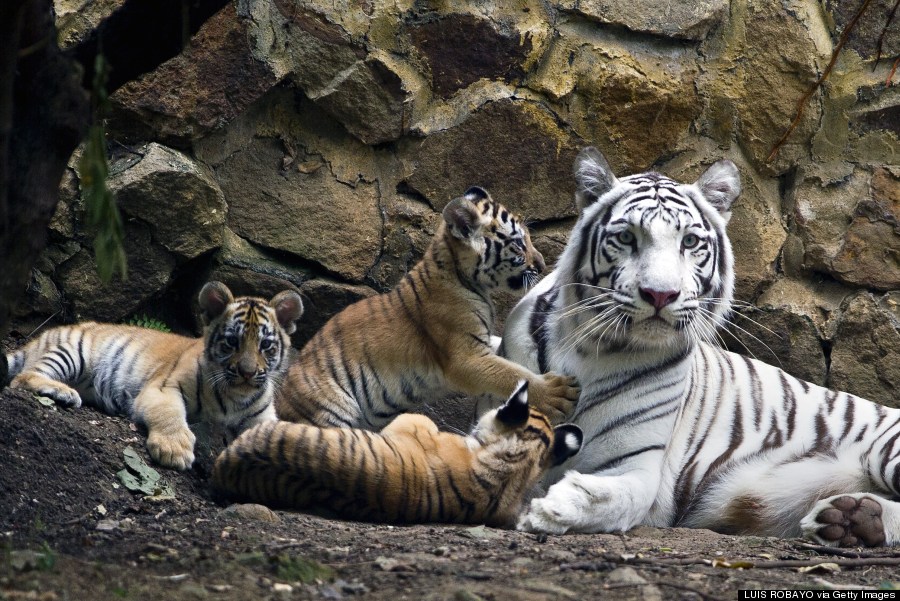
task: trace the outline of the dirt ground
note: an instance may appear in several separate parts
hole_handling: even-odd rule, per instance
[[[125,467],[123,452],[130,445],[148,462],[141,435],[124,419],[108,417],[91,409],[63,410],[42,405],[35,397],[6,389],[0,399],[0,599],[81,600],[126,599],[385,599],[522,600],[611,598],[636,599],[735,599],[740,588],[879,587],[900,586],[899,553],[887,549],[833,553],[801,541],[725,536],[702,530],[640,528],[623,535],[572,535],[547,537],[480,527],[434,526],[397,527],[346,522],[249,506],[226,507],[212,500],[207,484],[213,451],[206,448],[194,469],[186,473],[161,470],[174,492],[174,500],[151,500],[127,490],[116,474]],[[807,564],[830,564],[810,570]]]

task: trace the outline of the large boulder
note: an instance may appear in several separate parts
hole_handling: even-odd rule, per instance
[[[798,314],[785,307],[765,307],[761,309],[739,306],[730,317],[731,324],[720,335],[728,350],[778,367],[797,378],[820,385],[825,385],[827,373],[826,359],[821,336],[812,320],[806,315]]]
[[[394,287],[411,268],[420,260],[436,233],[441,217],[426,204],[397,194],[382,199],[382,206],[384,217],[384,223],[382,247],[375,265],[368,277],[379,290],[388,290]]]
[[[410,18],[405,31],[430,76],[432,90],[437,97],[447,98],[480,79],[499,79],[509,83],[519,82],[525,75],[524,65],[532,54],[534,43],[532,33],[520,31],[503,20],[475,14],[441,14],[437,12]]]
[[[726,128],[724,133],[730,137],[735,134],[756,169],[768,173],[786,171],[808,156],[808,144],[820,125],[820,91],[804,106],[805,110],[791,135],[771,162],[768,155],[795,118],[799,101],[814,83],[829,60],[832,48],[829,35],[814,3],[798,4],[789,8],[767,0],[749,0],[741,3],[732,3],[732,15],[720,38],[706,51],[713,55],[702,79],[703,92],[709,99],[711,129]],[[733,121],[738,125],[733,133],[728,129]]]
[[[675,2],[663,4],[655,0],[629,0],[625,2],[618,0],[564,0],[557,5],[561,10],[575,13],[604,24],[626,28],[631,31],[679,39],[702,40],[725,18],[730,4],[727,0],[702,0],[690,2]]]
[[[826,272],[848,284],[883,290],[900,289],[900,179],[887,169],[877,169],[873,175],[863,169],[858,169],[844,181],[833,182],[823,181],[817,176],[801,178],[791,196],[795,228],[803,253],[805,269]]]
[[[275,138],[254,138],[248,145],[230,156],[217,169],[217,176],[229,205],[228,225],[236,233],[259,246],[291,253],[304,260],[318,264],[330,272],[360,283],[375,263],[381,244],[381,219],[377,184],[361,180],[352,185],[339,181],[319,156],[302,154],[286,170],[282,168],[286,155],[285,143]]]
[[[690,125],[700,113],[703,105],[697,91],[698,65],[696,52],[681,45],[672,47],[629,43],[613,36],[602,36],[583,23],[562,23],[548,52],[528,79],[529,86],[557,101],[559,114],[578,134],[602,148],[616,172],[643,171],[690,132]]]
[[[844,49],[855,51],[863,59],[874,59],[880,54],[881,59],[900,56],[900,29],[890,17],[896,18],[896,0],[873,0],[859,18],[849,35]],[[832,35],[836,41],[854,19],[860,8],[859,3],[836,0],[825,0],[824,5],[829,14]]]
[[[107,183],[121,211],[128,217],[137,218],[151,226],[154,240],[182,261],[192,259],[217,247],[221,244],[227,209],[223,194],[208,168],[182,153],[152,142],[136,150],[125,162],[125,168],[117,172],[115,163]]]
[[[828,382],[830,388],[841,390],[893,407],[900,407],[900,310],[900,292],[892,292],[879,297],[866,293],[861,293],[845,301],[842,315],[836,329],[831,356],[830,372]]]
[[[124,249],[127,257],[128,280],[124,282],[114,279],[108,283],[103,283],[97,274],[93,253],[87,249],[83,249],[57,268],[56,279],[72,307],[74,320],[96,320],[110,322],[119,322],[135,312],[140,306],[154,298],[168,286],[175,264],[174,257],[154,241],[150,226],[135,220],[128,220],[125,225]]]
[[[574,215],[574,181],[571,175],[571,168],[578,151],[585,143],[580,137],[560,127],[554,115],[540,104],[526,101],[503,100],[486,104],[458,126],[431,135],[421,141],[411,141],[403,153],[414,163],[413,171],[403,184],[424,197],[437,210],[442,210],[446,203],[472,185],[480,185],[486,188],[494,198],[529,220],[545,220]]]
[[[278,79],[271,67],[253,56],[248,41],[248,21],[237,17],[234,4],[229,4],[204,24],[184,51],[156,69],[121,87],[111,97],[114,108],[111,129],[140,139],[154,139],[185,148],[193,140],[231,120],[272,87]]]

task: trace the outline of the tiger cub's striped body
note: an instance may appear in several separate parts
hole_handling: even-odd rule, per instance
[[[84,402],[113,415],[124,415],[148,428],[147,448],[153,460],[166,467],[185,470],[193,464],[195,438],[187,422],[201,420],[223,426],[231,438],[252,424],[275,419],[273,396],[275,382],[286,364],[285,358],[290,344],[289,335],[303,310],[299,295],[291,291],[282,292],[269,301],[252,297],[234,298],[222,283],[210,282],[200,292],[200,305],[209,321],[202,338],[196,339],[139,327],[88,322],[51,329],[8,357],[12,386],[54,399],[60,406],[79,407]]]
[[[581,431],[570,423],[552,428],[544,415],[528,408],[527,381],[523,381],[504,406],[484,416],[469,437],[439,431],[431,420],[420,414],[401,414],[379,433],[359,429],[319,427],[280,421],[259,425],[245,432],[219,455],[212,475],[216,489],[235,499],[263,503],[272,507],[294,509],[324,509],[348,519],[398,523],[457,522],[507,526],[513,525],[528,492],[550,466],[560,463],[580,449]]]
[[[391,292],[359,301],[334,316],[306,345],[292,366],[275,402],[279,418],[321,426],[355,427],[378,431],[400,413],[421,408],[423,403],[439,399],[449,392],[492,395],[499,400],[506,399],[520,379],[529,380],[532,406],[558,421],[569,411],[578,392],[570,378],[549,374],[540,376],[495,354],[490,335],[494,317],[490,294],[494,289],[521,290],[534,283],[545,266],[541,255],[532,245],[526,228],[517,218],[480,188],[474,187],[447,205],[437,234],[422,259]]]
[[[550,369],[576,375],[583,389],[572,420],[585,431],[584,450],[572,461],[549,474],[547,496],[533,501],[518,525],[523,529],[556,533],[622,531],[639,524],[703,527],[726,532],[784,536],[806,535],[824,544],[892,545],[900,543],[900,503],[885,499],[900,496],[900,411],[803,382],[774,367],[724,351],[710,343],[729,310],[734,280],[731,249],[725,232],[730,206],[741,188],[736,167],[726,160],[715,164],[693,185],[681,184],[655,173],[617,179],[597,150],[586,149],[576,163],[580,205],[585,206],[556,269],[511,312],[500,352],[536,370]]]

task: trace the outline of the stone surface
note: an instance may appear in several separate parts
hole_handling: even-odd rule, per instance
[[[84,249],[58,267],[55,278],[72,307],[74,319],[119,322],[131,314],[143,304],[166,289],[175,266],[175,260],[167,251],[153,241],[150,227],[135,221],[126,221],[124,245],[127,259],[128,279],[126,283],[114,278],[110,283],[102,284],[97,274],[92,251]]]
[[[137,149],[136,154],[140,159],[121,171],[110,175],[107,183],[121,211],[127,216],[137,218],[152,226],[154,240],[182,260],[192,259],[217,247],[221,244],[227,209],[223,195],[208,168],[179,152],[155,143]]]
[[[57,40],[60,48],[67,49],[84,40],[103,20],[125,4],[125,0],[54,0],[53,7],[56,20],[57,34]]]
[[[453,198],[461,194],[472,185],[479,185],[487,189],[494,198],[526,218],[542,220],[574,215],[574,182],[571,176],[571,167],[578,150],[585,144],[579,137],[559,128],[553,115],[537,103],[505,100],[488,104],[474,113],[462,124],[446,131],[435,133],[405,151],[415,163],[414,171],[405,184],[426,198],[436,210],[440,210]]]
[[[736,5],[725,39],[727,47],[723,54],[722,72],[709,82],[711,96],[718,97],[731,108],[719,117],[737,119],[737,136],[755,167],[784,171],[806,156],[806,147],[819,125],[818,93],[807,105],[797,126],[772,163],[766,162],[774,146],[794,120],[799,99],[807,92],[829,60],[831,51],[830,39],[812,4],[800,4],[787,11],[779,4],[766,0],[750,0]]]
[[[383,240],[380,255],[369,277],[379,290],[389,290],[420,260],[437,230],[441,217],[426,204],[396,194],[383,200],[384,219]]]
[[[756,302],[759,307],[775,307],[792,314],[808,318],[825,339],[833,339],[835,322],[840,316],[840,308],[844,300],[854,293],[853,289],[827,278],[820,278],[815,281],[799,280],[782,276],[760,295]]]
[[[832,272],[844,283],[882,290],[900,289],[900,179],[883,168],[874,173],[871,183],[870,196],[859,201],[854,211],[853,218],[844,236],[842,247],[832,261]]]
[[[299,348],[320,329],[328,320],[347,306],[377,293],[369,287],[350,285],[325,278],[317,278],[305,282],[301,289],[305,310],[303,316],[298,324],[298,331],[294,338],[298,343],[294,345]]]
[[[417,88],[415,81],[404,80],[401,70],[393,68],[392,61],[373,57],[356,63],[343,72],[325,87],[309,93],[310,97],[344,125],[350,133],[366,144],[378,144],[393,141],[405,134],[412,118],[414,92]]]
[[[501,79],[509,83],[521,80],[524,76],[523,64],[531,53],[533,42],[530,34],[523,34],[510,27],[504,27],[501,21],[469,14],[445,14],[433,13],[413,21],[407,28],[406,32],[419,55],[423,57],[426,68],[429,72],[433,90],[436,95],[445,98],[481,79]]]
[[[244,520],[255,521],[270,523],[277,523],[281,521],[278,515],[274,511],[263,505],[251,503],[244,503],[240,504],[231,504],[222,511],[223,514],[234,515]]]
[[[329,271],[358,282],[363,279],[376,260],[381,244],[381,218],[378,205],[378,191],[374,185],[364,182],[351,186],[337,181],[327,166],[309,173],[280,169],[285,155],[283,142],[272,139],[256,139],[251,145],[231,156],[216,172],[229,206],[228,225],[239,235],[261,246],[292,253],[303,259],[320,264]],[[248,180],[254,183],[247,187]]]
[[[528,81],[531,87],[561,101],[560,114],[584,138],[600,146],[615,170],[622,172],[640,171],[650,167],[655,159],[664,154],[686,133],[691,123],[700,113],[702,106],[697,93],[696,81],[698,74],[697,55],[679,44],[658,46],[625,40],[598,32],[596,27],[583,23],[568,23],[560,26],[559,32],[546,56]]]
[[[559,8],[565,11],[570,11],[601,23],[616,26],[624,27],[632,31],[667,37],[694,40],[702,40],[726,17],[729,4],[726,0],[705,0],[689,2],[676,2],[662,3],[652,0],[641,0],[624,2],[617,0],[565,0],[559,3]]]
[[[887,20],[895,5],[895,0],[873,0],[860,17],[849,36],[845,48],[854,51],[866,59],[875,59],[880,49],[882,59],[900,56],[900,27],[897,27],[896,13],[892,21]],[[841,0],[827,0],[823,3],[830,14],[833,24],[832,34],[835,40],[843,33],[860,8],[860,4]]]
[[[826,384],[827,367],[820,334],[812,320],[805,315],[798,314],[786,307],[766,307],[762,309],[737,307],[730,320],[732,324],[720,336],[729,350],[780,368],[797,378],[820,385]]]
[[[205,23],[182,53],[166,62],[155,70],[123,86],[112,95],[114,110],[110,128],[141,139],[163,140],[173,145],[186,146],[193,140],[233,118],[274,85],[278,79],[267,65],[253,57],[247,42],[247,22],[237,17],[233,3],[229,4]]]
[[[884,290],[900,288],[900,180],[885,169],[877,169],[873,176],[858,168],[848,180],[828,185],[817,177],[803,179],[797,186],[792,196],[793,211],[796,230],[803,248],[804,266],[809,269],[827,272],[845,283]]]
[[[832,388],[845,391],[893,407],[900,407],[900,399],[897,392],[900,388],[900,293],[893,292],[879,297],[866,293],[861,293],[847,300],[842,308],[843,313],[837,326],[833,344],[828,385]]]

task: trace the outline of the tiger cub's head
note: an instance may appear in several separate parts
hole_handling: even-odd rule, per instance
[[[295,323],[304,311],[300,295],[290,290],[282,291],[269,300],[253,297],[234,297],[228,288],[220,282],[213,281],[206,284],[199,293],[199,303],[207,324],[205,328],[205,358],[213,365],[219,368],[215,375],[216,383],[236,387],[260,388],[274,375],[278,374],[286,365],[287,352],[290,346],[290,334],[296,330]]]
[[[520,218],[499,203],[493,200],[485,190],[479,187],[471,187],[461,196],[450,201],[441,212],[445,223],[444,239],[454,252],[454,258],[462,275],[469,278],[472,283],[484,289],[503,289],[519,291],[533,286],[546,267],[541,253],[532,245],[528,230]]]
[[[578,187],[577,200],[582,212],[561,260],[559,279],[571,317],[584,325],[583,339],[593,346],[603,342],[610,348],[673,348],[711,337],[728,312],[734,286],[733,255],[725,230],[732,203],[740,193],[740,176],[733,162],[724,159],[710,166],[695,183],[681,183],[652,171],[617,179],[604,157],[594,148],[586,148],[579,154],[574,167]]]
[[[498,408],[487,412],[479,419],[468,439],[470,449],[479,449],[500,460],[504,465],[522,469],[525,474],[520,484],[529,487],[538,481],[547,469],[561,464],[580,450],[583,438],[582,430],[575,424],[561,424],[554,428],[544,414],[529,407],[528,399],[528,380],[521,380],[514,391],[504,404]]]

